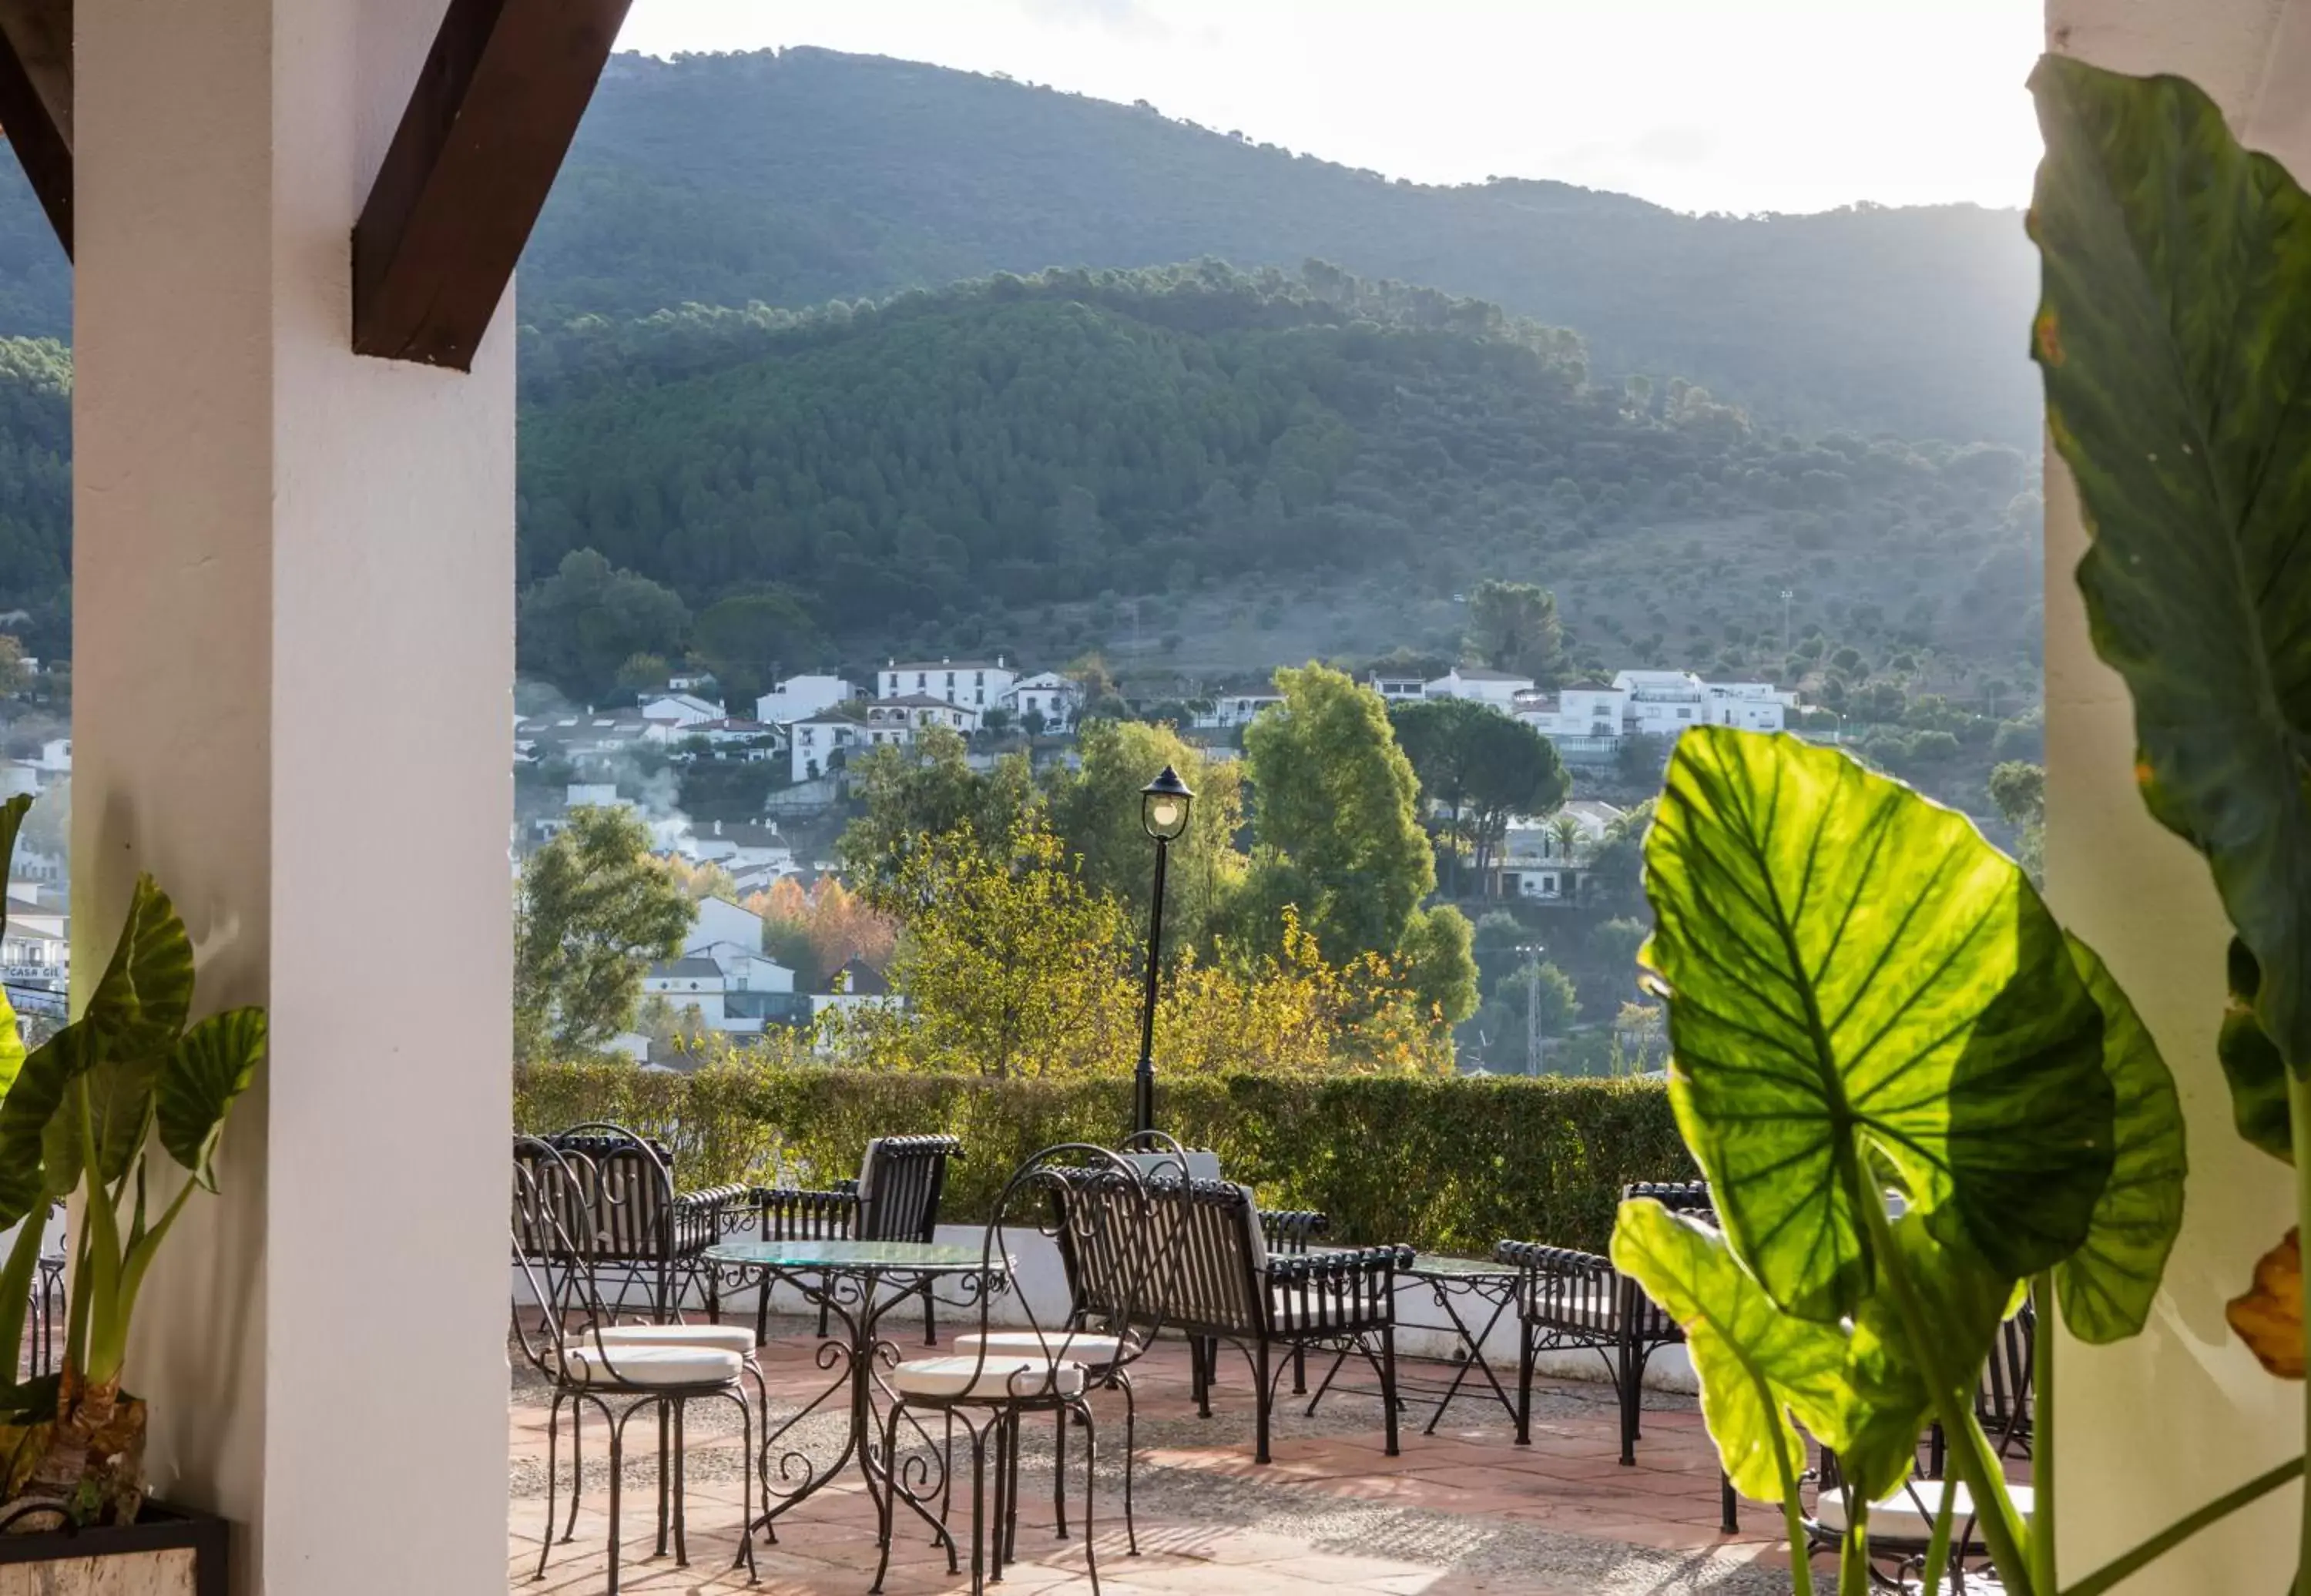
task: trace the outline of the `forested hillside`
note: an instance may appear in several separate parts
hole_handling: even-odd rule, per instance
[[[1431,285],[1583,332],[1602,371],[1681,374],[1792,427],[1842,425],[1964,441],[1985,438],[2036,448],[2036,395],[2015,327],[2028,326],[2036,280],[2019,213],[1957,206],[1753,219],[1682,216],[1625,196],[1523,179],[1452,188],[1406,184],[1108,102],[899,60],[796,49],[664,62],[622,57],[598,93],[525,263],[524,318],[545,322],[575,310],[632,317],[676,303],[796,305],[1048,266],[1138,266],[1213,256],[1245,266],[1326,258],[1360,275]]]
[[[536,336],[526,352],[521,564],[535,581],[581,548],[674,589],[695,610],[730,592],[772,585],[838,642],[959,647],[1022,636],[1026,613],[1081,600],[1156,593],[1168,608],[1286,582],[1318,595],[1370,578],[1400,599],[1485,573],[1560,583],[1576,633],[1705,665],[1720,639],[1779,615],[1781,589],[1799,584],[1810,614],[1863,605],[1920,641],[2000,660],[2027,649],[2037,593],[2009,505],[2028,484],[2023,456],[2001,446],[1914,445],[1837,432],[1810,442],[1767,430],[1686,381],[1593,383],[1578,338],[1475,301],[1355,279],[1330,268],[1246,274],[1209,263],[1137,273],[1057,272],[801,314],[698,310]],[[789,626],[778,648],[807,647]]]
[[[2036,392],[2015,328],[2028,325],[2036,279],[2018,213],[1956,206],[1745,219],[1679,215],[1627,197],[1527,179],[1448,188],[1406,184],[1123,106],[924,65],[804,49],[663,61],[622,56],[604,80],[524,261],[519,296],[524,320],[549,327],[579,311],[628,318],[678,304],[801,306],[1047,266],[1141,266],[1213,256],[1248,267],[1325,258],[1357,274],[1435,286],[1582,332],[1601,371],[1684,375],[1778,424],[2036,446]],[[13,162],[0,162],[0,334],[69,336],[69,271]]]

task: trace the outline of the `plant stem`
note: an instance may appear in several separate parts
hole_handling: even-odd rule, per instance
[[[2059,1312],[2054,1278],[2050,1270],[2035,1277],[2032,1286],[2032,1414],[2031,1451],[2033,1500],[2030,1540],[2034,1583],[2048,1596],[2059,1590],[2055,1545],[2056,1430],[2054,1346]]]
[[[1869,1504],[1862,1494],[1849,1488],[1850,1515],[1846,1535],[1841,1551],[1839,1596],[1871,1596],[1872,1583],[1867,1548]]]
[[[2311,1062],[2289,1060],[2288,1071],[2290,1123],[2297,1201],[2296,1228],[2298,1249],[2311,1244],[2311,1076],[2304,1072]],[[2298,1583],[2311,1575],[2311,1489],[2306,1489],[2298,1522]],[[2311,1452],[2311,1382],[2305,1382],[2301,1399],[2307,1453]]]
[[[1930,1538],[1923,1574],[1925,1582],[1922,1596],[1938,1596],[1943,1574],[1949,1560],[1957,1480],[1956,1476],[1946,1471],[1938,1508]]]
[[[2300,1456],[2262,1475],[2191,1513],[2062,1592],[2060,1596],[2097,1596],[2115,1586],[2192,1536],[2303,1475],[2306,1462]]]
[[[1969,1487],[1992,1559],[2010,1596],[2052,1596],[2037,1589],[2025,1551],[2028,1537],[2014,1509],[2002,1470],[1981,1431],[1966,1392],[1970,1382],[1947,1371],[1938,1342],[1927,1327],[1914,1289],[1893,1238],[1881,1194],[1862,1182],[1855,1196],[1895,1302],[1907,1347],[1927,1378],[1936,1416],[1949,1443],[1949,1463]]]
[[[1783,1443],[1784,1436],[1775,1434],[1774,1450],[1781,1490],[1785,1531],[1788,1538],[1793,1596],[1813,1596],[1809,1557],[1803,1549],[1806,1544],[1798,1478]],[[1786,1409],[1762,1374],[1753,1367],[1749,1370],[1752,1382],[1767,1412],[1776,1416],[1777,1424]]]
[[[25,1214],[4,1269],[0,1269],[0,1386],[12,1384],[23,1340],[29,1301],[47,1217],[47,1205],[36,1203],[34,1211]],[[0,1016],[0,1024],[10,1023]]]

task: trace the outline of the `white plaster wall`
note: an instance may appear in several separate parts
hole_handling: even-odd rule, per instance
[[[2185,1223],[2149,1332],[2116,1348],[2089,1348],[2065,1339],[2059,1348],[2060,1548],[2065,1578],[2075,1579],[2188,1510],[2300,1451],[2302,1387],[2272,1382],[2227,1330],[2222,1304],[2244,1287],[2256,1256],[2287,1228],[2290,1190],[2283,1167],[2237,1141],[2212,1042],[2222,1008],[2228,927],[2201,859],[2148,817],[2132,782],[2132,707],[2120,679],[2094,658],[2072,573],[2086,545],[2069,476],[2048,451],[2046,675],[2049,892],[2058,913],[2103,954],[2149,1022],[2178,1079],[2190,1127],[2192,1170]],[[2280,0],[2049,0],[2050,46],[2116,70],[2188,76],[2224,105],[2246,137],[2303,172],[2311,171],[2311,15]],[[2279,1589],[2294,1565],[2290,1540],[2300,1496],[2288,1489],[2164,1559],[2122,1587],[2127,1596],[2183,1596]]]
[[[442,13],[444,0],[83,0],[78,9],[75,922],[92,975],[136,868],[152,868],[176,894],[203,953],[201,1007],[260,1000],[272,1008],[272,1064],[233,1121],[219,1169],[225,1196],[195,1204],[144,1293],[131,1382],[153,1400],[155,1483],[241,1521],[236,1591],[361,1596],[498,1589],[504,1535],[503,1175],[511,953],[501,850],[510,809],[513,357],[503,311],[470,377],[363,359],[350,353],[350,230]]]

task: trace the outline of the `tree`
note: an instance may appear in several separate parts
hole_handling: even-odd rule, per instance
[[[1025,814],[999,836],[984,840],[967,824],[922,840],[899,860],[883,890],[900,913],[906,933],[890,969],[894,989],[906,999],[906,1010],[864,1009],[845,1016],[835,1028],[833,1046],[869,1057],[882,1068],[964,1071],[1003,1078],[1064,1074],[1121,1057],[1135,1039],[1129,933],[1119,904],[1088,889],[1039,814]]]
[[[1569,788],[1569,779],[1552,742],[1524,722],[1493,711],[1473,726],[1467,791],[1477,851],[1476,865],[1487,895],[1494,894],[1493,867],[1510,821],[1516,816],[1545,814],[1561,804]]]
[[[678,954],[697,911],[679,884],[650,856],[650,834],[641,817],[624,806],[573,807],[565,830],[523,864],[518,896],[515,931],[514,1046],[518,1061],[593,1052],[632,1025],[648,967]]]
[[[1478,972],[1472,951],[1472,926],[1460,910],[1447,903],[1416,910],[1400,938],[1397,957],[1403,969],[1404,981],[1419,1008],[1445,1028],[1457,1025],[1475,1012],[1478,1005]]]
[[[1589,932],[1589,941],[1600,963],[1624,984],[1634,977],[1636,956],[1648,934],[1645,925],[1634,918],[1619,917],[1600,922]]]
[[[1386,708],[1377,693],[1330,667],[1313,664],[1275,673],[1282,700],[1244,729],[1245,762],[1255,795],[1252,831],[1262,850],[1252,871],[1270,878],[1256,898],[1296,903],[1325,956],[1336,962],[1363,952],[1389,953],[1397,947],[1416,909],[1435,886],[1434,856],[1415,813],[1419,783],[1391,730]]]
[[[25,693],[33,685],[33,672],[25,663],[22,645],[14,636],[0,632],[0,697],[13,697]]]
[[[794,970],[801,990],[815,990],[852,958],[879,971],[888,966],[895,945],[896,925],[846,886],[838,876],[827,875],[807,890],[796,877],[784,877],[746,900],[745,906],[764,918],[764,950],[772,958]]]
[[[1022,729],[1030,740],[1042,737],[1048,723],[1045,714],[1039,707],[1031,706],[1021,717],[1020,723]]]
[[[621,664],[615,675],[615,684],[619,688],[640,694],[657,692],[667,687],[670,674],[669,664],[664,656],[651,653],[636,653]]]
[[[1531,676],[1542,687],[1555,686],[1565,670],[1563,632],[1554,594],[1538,585],[1487,579],[1478,584],[1469,596],[1469,646],[1487,667]]]
[[[1416,774],[1425,815],[1443,815],[1452,877],[1448,889],[1452,896],[1460,896],[1459,876],[1473,759],[1478,746],[1477,722],[1499,718],[1496,711],[1472,699],[1447,698],[1408,701],[1392,707],[1389,713],[1392,732]]]
[[[1634,907],[1643,904],[1643,842],[1653,813],[1655,800],[1650,799],[1629,809],[1610,823],[1583,872],[1583,893],[1592,901],[1609,907]]]
[[[779,674],[816,656],[825,645],[815,624],[792,594],[772,589],[724,597],[699,614],[692,629],[693,650],[700,660],[712,672],[731,704],[752,703]]]
[[[1557,858],[1562,862],[1570,863],[1575,860],[1584,833],[1578,818],[1571,814],[1559,812],[1549,820],[1547,829]]]
[[[688,613],[675,592],[630,571],[614,570],[608,559],[589,548],[566,554],[554,574],[533,585],[520,600],[518,633],[519,656],[523,668],[545,676],[571,694],[589,702],[614,690],[620,667],[637,654],[672,655],[679,650],[688,626]]]
[[[693,861],[678,855],[653,858],[653,862],[667,874],[693,904],[713,897],[736,903],[738,894],[734,878],[720,863],[710,860]]]
[[[864,802],[865,811],[846,828],[838,849],[847,877],[877,907],[894,913],[880,896],[908,853],[924,839],[942,836],[966,828],[975,836],[998,840],[1008,837],[1029,809],[1040,802],[1025,757],[1016,753],[999,759],[992,771],[983,773],[971,769],[964,738],[950,728],[931,726],[906,745],[884,745],[865,751],[850,763],[853,790]]]
[[[2007,761],[1993,767],[1988,780],[1989,795],[2001,815],[2017,833],[2016,858],[2035,881],[2042,881],[2044,866],[2045,792],[2045,773],[2042,765],[2022,761]]]
[[[1142,824],[1142,789],[1167,765],[1194,791],[1188,831],[1170,847],[1165,907],[1165,953],[1174,959],[1191,947],[1209,955],[1218,922],[1243,879],[1247,864],[1235,842],[1243,823],[1242,774],[1236,762],[1209,759],[1169,727],[1134,721],[1091,721],[1078,739],[1080,768],[1054,767],[1043,778],[1053,831],[1079,859],[1086,885],[1119,900],[1134,928],[1147,924],[1155,848]]]

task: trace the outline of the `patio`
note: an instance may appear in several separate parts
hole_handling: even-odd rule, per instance
[[[1185,1344],[1165,1340],[1139,1366],[1139,1454],[1136,1492],[1141,1557],[1127,1557],[1120,1510],[1121,1425],[1103,1424],[1097,1539],[1103,1591],[1311,1596],[1322,1590],[1400,1593],[1529,1592],[1536,1596],[1746,1596],[1789,1590],[1774,1511],[1749,1504],[1740,1536],[1720,1534],[1717,1468],[1691,1399],[1652,1391],[1636,1467],[1617,1464],[1617,1409],[1609,1385],[1558,1380],[1536,1387],[1532,1445],[1513,1446],[1508,1417],[1493,1402],[1463,1396],[1432,1437],[1418,1435],[1429,1409],[1415,1404],[1399,1458],[1383,1455],[1376,1399],[1334,1392],[1312,1420],[1300,1402],[1280,1404],[1271,1466],[1251,1462],[1251,1400],[1243,1368],[1224,1368],[1208,1421],[1194,1413]],[[624,1589],[641,1593],[746,1590],[746,1574],[733,1571],[740,1486],[736,1417],[696,1409],[690,1424],[688,1487],[691,1566],[653,1557],[656,1445],[644,1420],[628,1434]],[[510,1408],[508,1592],[590,1592],[604,1584],[606,1465],[597,1434],[588,1442],[589,1489],[571,1543],[556,1546],[543,1583],[534,1578],[545,1509],[545,1389],[519,1361]],[[756,1541],[763,1592],[865,1592],[876,1557],[874,1509],[853,1477],[782,1519],[775,1548]],[[1056,1542],[1050,1527],[1050,1428],[1028,1435],[1018,1556],[1004,1583],[1024,1596],[1060,1588],[1086,1589],[1081,1539]],[[812,1321],[777,1318],[761,1356],[774,1421],[823,1386]],[[885,1589],[894,1596],[968,1589],[921,1533],[903,1533]],[[805,1421],[803,1444],[834,1439],[844,1420],[836,1414]],[[1070,1448],[1070,1513],[1080,1502],[1079,1452]],[[967,1525],[967,1480],[957,1485],[954,1522]],[[1408,1374],[1451,1374],[1406,1359]]]

